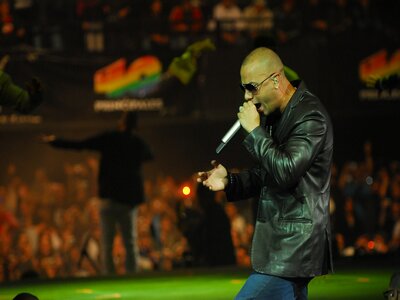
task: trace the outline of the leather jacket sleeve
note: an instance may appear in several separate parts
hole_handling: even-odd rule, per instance
[[[258,166],[251,169],[242,171],[241,173],[237,173],[231,174],[232,181],[226,190],[225,190],[228,201],[237,201],[247,199],[258,196],[260,192],[262,185],[262,178],[264,177],[263,173],[266,173]]]
[[[304,113],[302,117],[296,119],[299,120],[290,128],[290,132],[284,141],[278,145],[272,138],[266,130],[259,126],[248,134],[244,141],[244,146],[259,163],[267,174],[271,174],[271,178],[279,189],[286,189],[294,186],[306,172],[319,152],[325,141],[327,127],[327,123],[323,114],[318,111],[312,111],[306,112],[302,108],[298,114]]]
[[[289,112],[278,128],[273,129],[274,138],[261,126],[256,128],[246,136],[243,142],[244,146],[258,163],[258,167],[244,171],[238,174],[232,174],[234,183],[226,190],[227,197],[229,201],[234,201],[244,199],[258,195],[263,186],[280,190],[284,190],[295,186],[305,174],[320,151],[324,144],[327,136],[327,125],[329,122],[325,113],[319,109],[315,109],[313,102],[308,102],[302,101],[301,105],[296,105],[294,109],[288,106]]]

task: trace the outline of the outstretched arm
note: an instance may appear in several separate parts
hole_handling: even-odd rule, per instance
[[[56,148],[68,149],[75,150],[92,150],[97,151],[102,149],[109,142],[105,134],[101,134],[81,140],[70,140],[58,138],[52,134],[50,135],[42,135],[40,138],[41,141],[50,145]]]

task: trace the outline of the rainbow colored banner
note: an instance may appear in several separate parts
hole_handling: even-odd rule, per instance
[[[99,94],[103,94],[108,98],[116,98],[126,96],[138,96],[153,88],[159,82],[162,71],[162,65],[160,61],[156,56],[147,55],[138,58],[131,63],[128,68],[126,68],[127,62],[125,58],[121,58],[114,62],[96,71],[94,75],[94,91]]]

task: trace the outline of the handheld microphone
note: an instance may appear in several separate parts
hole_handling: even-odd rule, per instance
[[[217,148],[216,147],[216,152],[218,155],[221,151],[229,141],[237,132],[240,129],[241,125],[239,120],[238,119],[223,137],[221,140],[221,142]]]

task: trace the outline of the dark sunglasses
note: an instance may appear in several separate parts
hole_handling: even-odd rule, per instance
[[[278,74],[280,72],[275,72],[271,74],[266,78],[259,83],[250,83],[240,84],[240,86],[243,92],[247,91],[253,94],[257,94],[258,93],[260,89],[262,84],[269,79],[273,77],[273,76]]]

